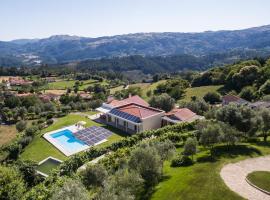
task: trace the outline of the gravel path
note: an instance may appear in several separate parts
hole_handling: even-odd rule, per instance
[[[270,156],[265,156],[263,157],[253,158],[244,160],[236,163],[230,164],[225,165],[222,169],[220,173],[221,176],[227,186],[233,191],[237,193],[241,196],[247,199],[252,200],[270,200],[270,196],[256,189],[247,183],[245,179],[247,175],[248,174],[254,171],[270,171]]]

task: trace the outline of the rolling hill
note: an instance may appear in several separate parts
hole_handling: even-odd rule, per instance
[[[202,64],[207,67],[216,63],[229,63],[242,58],[246,58],[252,56],[268,56],[270,53],[270,25],[246,29],[231,31],[210,31],[198,33],[174,33],[170,32],[158,33],[139,33],[106,37],[92,38],[64,35],[58,35],[43,39],[22,39],[6,42],[0,42],[0,66],[33,65],[38,65],[42,63],[54,64],[67,62],[82,61],[90,59],[95,59],[121,57],[136,55],[155,57],[157,56],[164,57],[176,55],[186,55],[191,56],[197,59],[202,59],[206,62]]]

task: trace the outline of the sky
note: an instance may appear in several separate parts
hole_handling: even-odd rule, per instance
[[[53,35],[65,34],[89,37],[97,37],[124,34],[142,32],[199,32],[211,30],[233,30],[270,24],[270,0],[0,0],[0,40],[7,41],[15,39],[29,38],[44,38]]]

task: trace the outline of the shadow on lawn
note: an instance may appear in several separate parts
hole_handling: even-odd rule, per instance
[[[205,155],[198,158],[197,157],[197,162],[215,162],[219,160],[221,158],[234,158],[241,155],[248,156],[253,156],[254,154],[258,155],[262,155],[261,151],[257,149],[254,147],[246,145],[239,145],[229,146],[225,145],[223,146],[218,146],[213,149],[213,156],[209,155]]]
[[[258,141],[250,144],[254,144],[258,146],[265,147],[270,147],[270,141],[264,142],[266,141]]]

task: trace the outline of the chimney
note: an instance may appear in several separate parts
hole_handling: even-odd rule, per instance
[[[133,97],[132,96],[131,92],[130,94],[129,92],[129,98]]]

